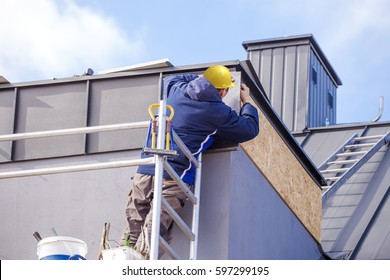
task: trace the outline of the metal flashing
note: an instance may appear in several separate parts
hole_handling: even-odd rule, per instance
[[[110,73],[125,72],[138,70],[151,69],[168,67],[172,67],[173,65],[174,64],[170,63],[168,58],[163,58],[163,59],[147,62],[133,65],[127,66],[111,69],[100,71],[96,74],[105,74]]]
[[[0,75],[0,84],[9,84],[10,82],[4,77]]]

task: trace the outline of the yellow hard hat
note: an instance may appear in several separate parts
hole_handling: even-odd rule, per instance
[[[234,82],[233,84],[233,79],[228,68],[222,65],[217,65],[209,67],[204,73],[204,76],[215,88],[220,89],[227,88],[235,86]]]

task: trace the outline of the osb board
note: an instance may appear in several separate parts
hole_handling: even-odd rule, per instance
[[[317,241],[321,244],[321,226],[322,206],[321,193],[320,189],[300,163],[283,140],[260,110],[258,110],[260,119],[260,132],[256,139],[240,144],[243,149],[264,175],[285,202]]]

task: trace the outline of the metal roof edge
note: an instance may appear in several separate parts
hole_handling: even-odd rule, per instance
[[[278,116],[274,110],[267,97],[260,83],[251,78],[252,76],[256,76],[251,62],[248,60],[239,63],[239,70],[246,76],[242,79],[248,86],[251,90],[252,97],[256,103],[266,116],[272,125],[276,130],[280,136],[290,149],[293,153],[297,159],[302,165],[319,187],[326,185],[326,181],[322,174],[318,170],[314,164],[309,157],[301,147],[289,130]]]
[[[80,76],[76,76],[61,78],[56,78],[43,80],[23,82],[4,84],[0,84],[0,89],[12,88],[19,87],[17,88],[26,87],[48,85],[58,84],[65,83],[73,83],[83,81],[99,79],[123,78],[132,76],[149,75],[153,75],[157,73],[170,74],[176,73],[199,72],[203,72],[205,68],[214,65],[220,64],[224,65],[228,67],[233,67],[239,64],[240,60],[228,60],[226,61],[214,62],[199,64],[182,66],[162,67],[158,68],[140,69],[124,72],[118,72],[99,74]]]
[[[302,44],[306,43],[308,39],[312,37],[313,35],[309,33],[310,34],[305,34],[288,36],[284,36],[271,38],[263,39],[251,40],[243,41],[242,44],[245,50],[246,50],[252,45],[258,45],[274,43],[284,43],[287,45],[293,45],[289,43],[295,42],[302,41]]]
[[[390,126],[390,121],[383,121],[381,122],[369,122],[349,123],[339,124],[320,127],[314,127],[306,128],[304,131],[300,132],[294,132],[293,135],[307,134],[311,132],[316,132],[331,131],[342,130],[358,128],[373,127],[385,127]]]

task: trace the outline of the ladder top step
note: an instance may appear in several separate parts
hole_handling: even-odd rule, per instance
[[[352,156],[363,155],[367,153],[367,151],[362,151],[358,152],[350,152],[340,153],[335,156],[337,157],[345,157]]]
[[[345,172],[349,170],[349,168],[341,168],[337,169],[328,169],[319,171],[323,174],[330,173],[338,173]]]
[[[373,142],[372,143],[356,144],[347,145],[343,148],[348,149],[350,149],[364,147],[370,147],[375,145],[377,143]]]
[[[336,181],[342,177],[329,177],[324,179],[328,180],[326,181]]]
[[[328,167],[330,165],[337,165],[352,164],[357,162],[359,160],[357,159],[353,159],[351,160],[346,160],[332,161],[327,163]]]
[[[374,135],[370,136],[367,136],[355,137],[354,140],[359,141],[370,140],[375,139],[379,139],[385,136],[386,135]]]

